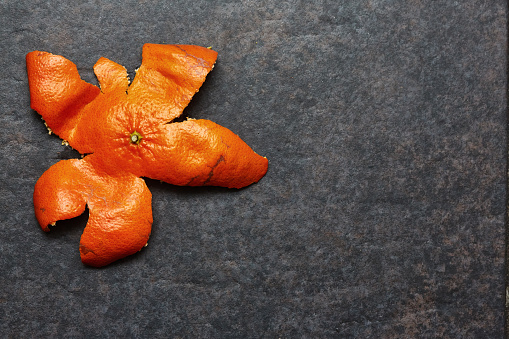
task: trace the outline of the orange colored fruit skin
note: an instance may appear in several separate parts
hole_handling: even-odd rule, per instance
[[[129,173],[123,173],[113,176],[108,175],[106,179],[96,162],[97,156],[90,155],[81,160],[76,159],[60,161],[48,169],[41,177],[36,184],[34,192],[34,204],[36,217],[44,231],[49,231],[48,225],[53,224],[57,221],[78,216],[84,212],[86,204],[89,209],[89,220],[80,241],[80,250],[82,262],[92,266],[103,266],[138,251],[147,243],[151,230],[152,219],[151,200],[151,194],[143,180]]]
[[[34,193],[35,214],[42,229],[47,232],[56,221],[76,217],[89,208],[89,219],[80,241],[80,251],[82,262],[88,265],[100,267],[139,251],[147,244],[152,224],[151,195],[142,177],[147,177],[178,185],[198,186],[209,185],[237,188],[244,187],[260,180],[268,169],[268,160],[257,154],[233,132],[208,120],[189,120],[178,123],[169,123],[180,115],[213,67],[217,56],[216,52],[199,46],[146,44],[143,48],[143,60],[134,80],[129,87],[126,68],[105,58],[100,58],[94,67],[101,89],[82,81],[74,64],[63,57],[44,52],[34,51],[26,56],[32,108],[39,112],[53,132],[67,140],[72,147],[87,155],[81,160],[76,159],[60,161],[48,169],[36,183]]]
[[[146,154],[151,154],[155,156],[143,158],[143,166],[138,174],[142,176],[160,180],[176,185],[189,186],[219,186],[231,188],[241,188],[260,180],[266,172],[268,167],[268,160],[252,151],[252,149],[235,134],[229,130],[208,120],[188,120],[183,122],[165,125],[160,135],[156,135],[157,140],[164,140],[164,148],[156,144]]]
[[[31,102],[31,107],[43,116],[47,125],[58,135],[65,139],[69,139],[69,132],[72,131],[79,118],[81,109],[91,102],[100,94],[100,90],[95,86],[87,83],[80,78],[76,66],[70,61],[61,56],[51,54],[46,52],[35,51],[27,54],[26,60]]]

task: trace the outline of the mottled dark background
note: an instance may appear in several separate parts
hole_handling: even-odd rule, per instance
[[[504,335],[506,158],[506,48],[506,0],[431,1],[411,0],[309,1],[83,1],[78,5],[54,1],[9,0],[0,2],[1,75],[0,90],[0,337],[147,338],[397,338],[430,337],[453,338],[500,338]],[[31,50],[42,50],[65,56],[76,63],[83,79],[97,84],[91,68],[101,55],[124,65],[132,73],[141,63],[141,48],[145,42],[194,44],[213,47],[219,54],[218,63],[184,114],[194,118],[207,118],[236,132],[257,152],[268,157],[270,165],[267,175],[257,184],[242,190],[182,188],[147,180],[153,195],[154,224],[149,246],[140,253],[102,269],[85,268],[79,260],[78,244],[87,216],[60,223],[49,235],[41,231],[33,214],[32,195],[35,182],[45,170],[60,159],[78,156],[54,135],[50,136],[37,113],[31,110],[24,57]]]

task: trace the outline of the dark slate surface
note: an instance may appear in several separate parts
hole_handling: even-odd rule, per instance
[[[326,1],[121,1],[110,2],[86,1],[77,6],[54,1],[1,1],[0,167],[0,337],[71,337],[300,338],[393,338],[402,337],[499,338],[503,336],[506,136],[506,1]],[[219,53],[218,64],[186,112],[189,117],[210,119],[238,133],[250,146],[270,160],[269,172],[261,182],[243,190],[180,188],[147,180],[153,195],[154,226],[149,246],[140,253],[100,270],[82,266],[77,246],[87,216],[60,223],[49,235],[41,231],[32,212],[32,193],[35,182],[44,171],[60,159],[77,156],[54,136],[49,136],[39,116],[30,109],[24,55],[36,49],[64,55],[76,63],[84,79],[96,83],[91,67],[101,55],[126,66],[131,73],[140,65],[142,44],[147,42],[195,44],[214,47]]]

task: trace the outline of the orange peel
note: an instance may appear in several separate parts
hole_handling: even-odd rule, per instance
[[[44,232],[57,221],[76,217],[89,208],[89,219],[80,240],[81,261],[87,265],[100,267],[139,251],[147,244],[152,224],[151,194],[142,177],[152,178],[176,185],[189,186],[219,186],[231,188],[242,188],[258,181],[266,174],[269,160],[257,154],[238,136],[228,129],[208,120],[187,119],[181,122],[174,122],[182,113],[215,64],[217,52],[200,46],[144,44],[142,64],[130,86],[126,68],[106,58],[100,58],[93,68],[101,89],[80,79],[76,65],[64,57],[41,51],[29,52],[26,57],[31,103],[31,107],[41,115],[49,129],[85,156],[81,159],[62,160],[50,167],[37,181],[34,191],[34,206],[36,218]]]

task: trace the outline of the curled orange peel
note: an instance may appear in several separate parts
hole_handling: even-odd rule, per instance
[[[26,58],[32,108],[40,114],[49,128],[75,149],[86,156],[81,159],[62,160],[50,167],[36,183],[34,193],[35,216],[44,232],[57,221],[75,217],[83,213],[88,205],[89,219],[80,240],[81,261],[87,265],[99,267],[138,252],[147,244],[152,224],[151,194],[141,176],[184,186],[216,186],[240,188],[259,181],[267,172],[268,160],[257,154],[233,132],[211,121],[188,119],[182,122],[172,121],[180,116],[215,64],[218,52],[198,46],[144,44],[142,64],[130,86],[126,68],[105,58],[100,58],[93,68],[101,89],[80,79],[76,65],[64,57],[36,50],[27,54]]]

